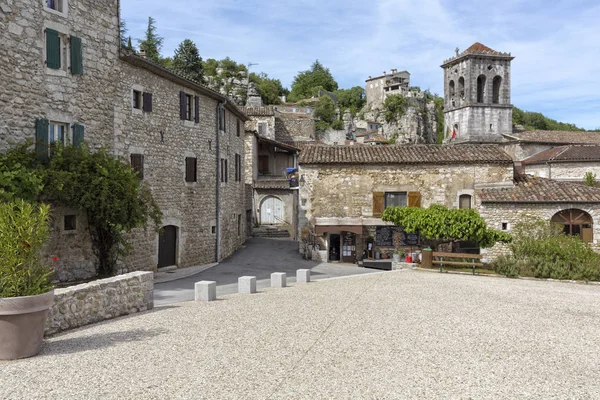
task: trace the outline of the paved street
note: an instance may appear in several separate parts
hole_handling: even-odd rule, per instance
[[[255,238],[249,238],[245,247],[217,266],[189,277],[174,281],[156,284],[154,293],[155,305],[158,306],[185,301],[190,301],[194,299],[194,283],[202,280],[217,281],[217,295],[237,293],[237,279],[242,276],[257,276],[257,290],[270,286],[270,273],[275,272],[287,272],[288,282],[295,282],[296,269],[311,269],[311,279],[315,280],[350,275],[381,272],[377,270],[361,268],[351,264],[323,263],[303,260],[298,251],[298,243],[290,240]]]
[[[13,362],[0,362],[0,399],[404,399],[526,399],[600,399],[600,286],[434,273],[422,271],[395,271],[294,285],[283,289],[265,289],[256,295],[228,295],[213,303],[186,302],[60,334],[48,340],[40,356]]]

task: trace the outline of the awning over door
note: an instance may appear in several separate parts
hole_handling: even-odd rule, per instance
[[[321,234],[329,232],[351,232],[357,234],[362,235],[363,229],[362,225],[316,225],[316,234]]]

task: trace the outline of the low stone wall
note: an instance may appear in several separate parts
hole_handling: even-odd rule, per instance
[[[153,272],[138,271],[130,273],[62,289],[55,289],[55,302],[49,314],[45,334],[48,335],[128,314],[149,310],[153,308]]]

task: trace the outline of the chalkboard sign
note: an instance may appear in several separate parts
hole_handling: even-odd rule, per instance
[[[400,236],[400,246],[414,246],[419,244],[419,237],[418,233],[405,233],[403,228],[398,226],[376,226],[376,233],[375,242],[377,246],[394,246],[394,232],[398,232]]]

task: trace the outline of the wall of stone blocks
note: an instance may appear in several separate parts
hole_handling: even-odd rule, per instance
[[[153,297],[153,274],[149,272],[135,272],[62,289],[56,289],[54,304],[50,311],[46,325],[45,334],[48,335],[129,314],[153,309],[154,304]]]
[[[314,119],[303,116],[296,116],[293,114],[281,114],[279,119],[278,117],[275,122],[276,136],[276,140],[286,142],[307,141],[311,141],[315,139],[315,123]]]
[[[3,77],[3,83],[0,87],[0,150],[4,150],[16,143],[35,139],[35,119],[41,118],[69,124],[78,123],[84,125],[86,142],[94,148],[112,143],[113,101],[115,93],[114,77],[118,61],[118,35],[117,0],[85,1],[70,0],[66,12],[60,13],[45,7],[45,2],[38,0],[7,0],[0,6],[0,73]],[[68,38],[70,34],[82,39],[83,75],[73,75],[68,68],[70,62],[66,56],[61,59],[64,69],[54,70],[46,67],[45,62],[45,28],[54,29],[64,35],[61,46],[65,50],[69,49]]]
[[[600,178],[600,164],[597,162],[561,162],[561,163],[527,165],[525,165],[524,168],[526,174],[560,180],[582,181],[586,173],[591,172]]]
[[[252,116],[250,120],[245,122],[245,130],[251,131],[255,131],[260,134],[259,129],[259,124],[261,123],[266,124],[266,133],[262,136],[275,140],[276,130],[276,124],[274,116]]]

